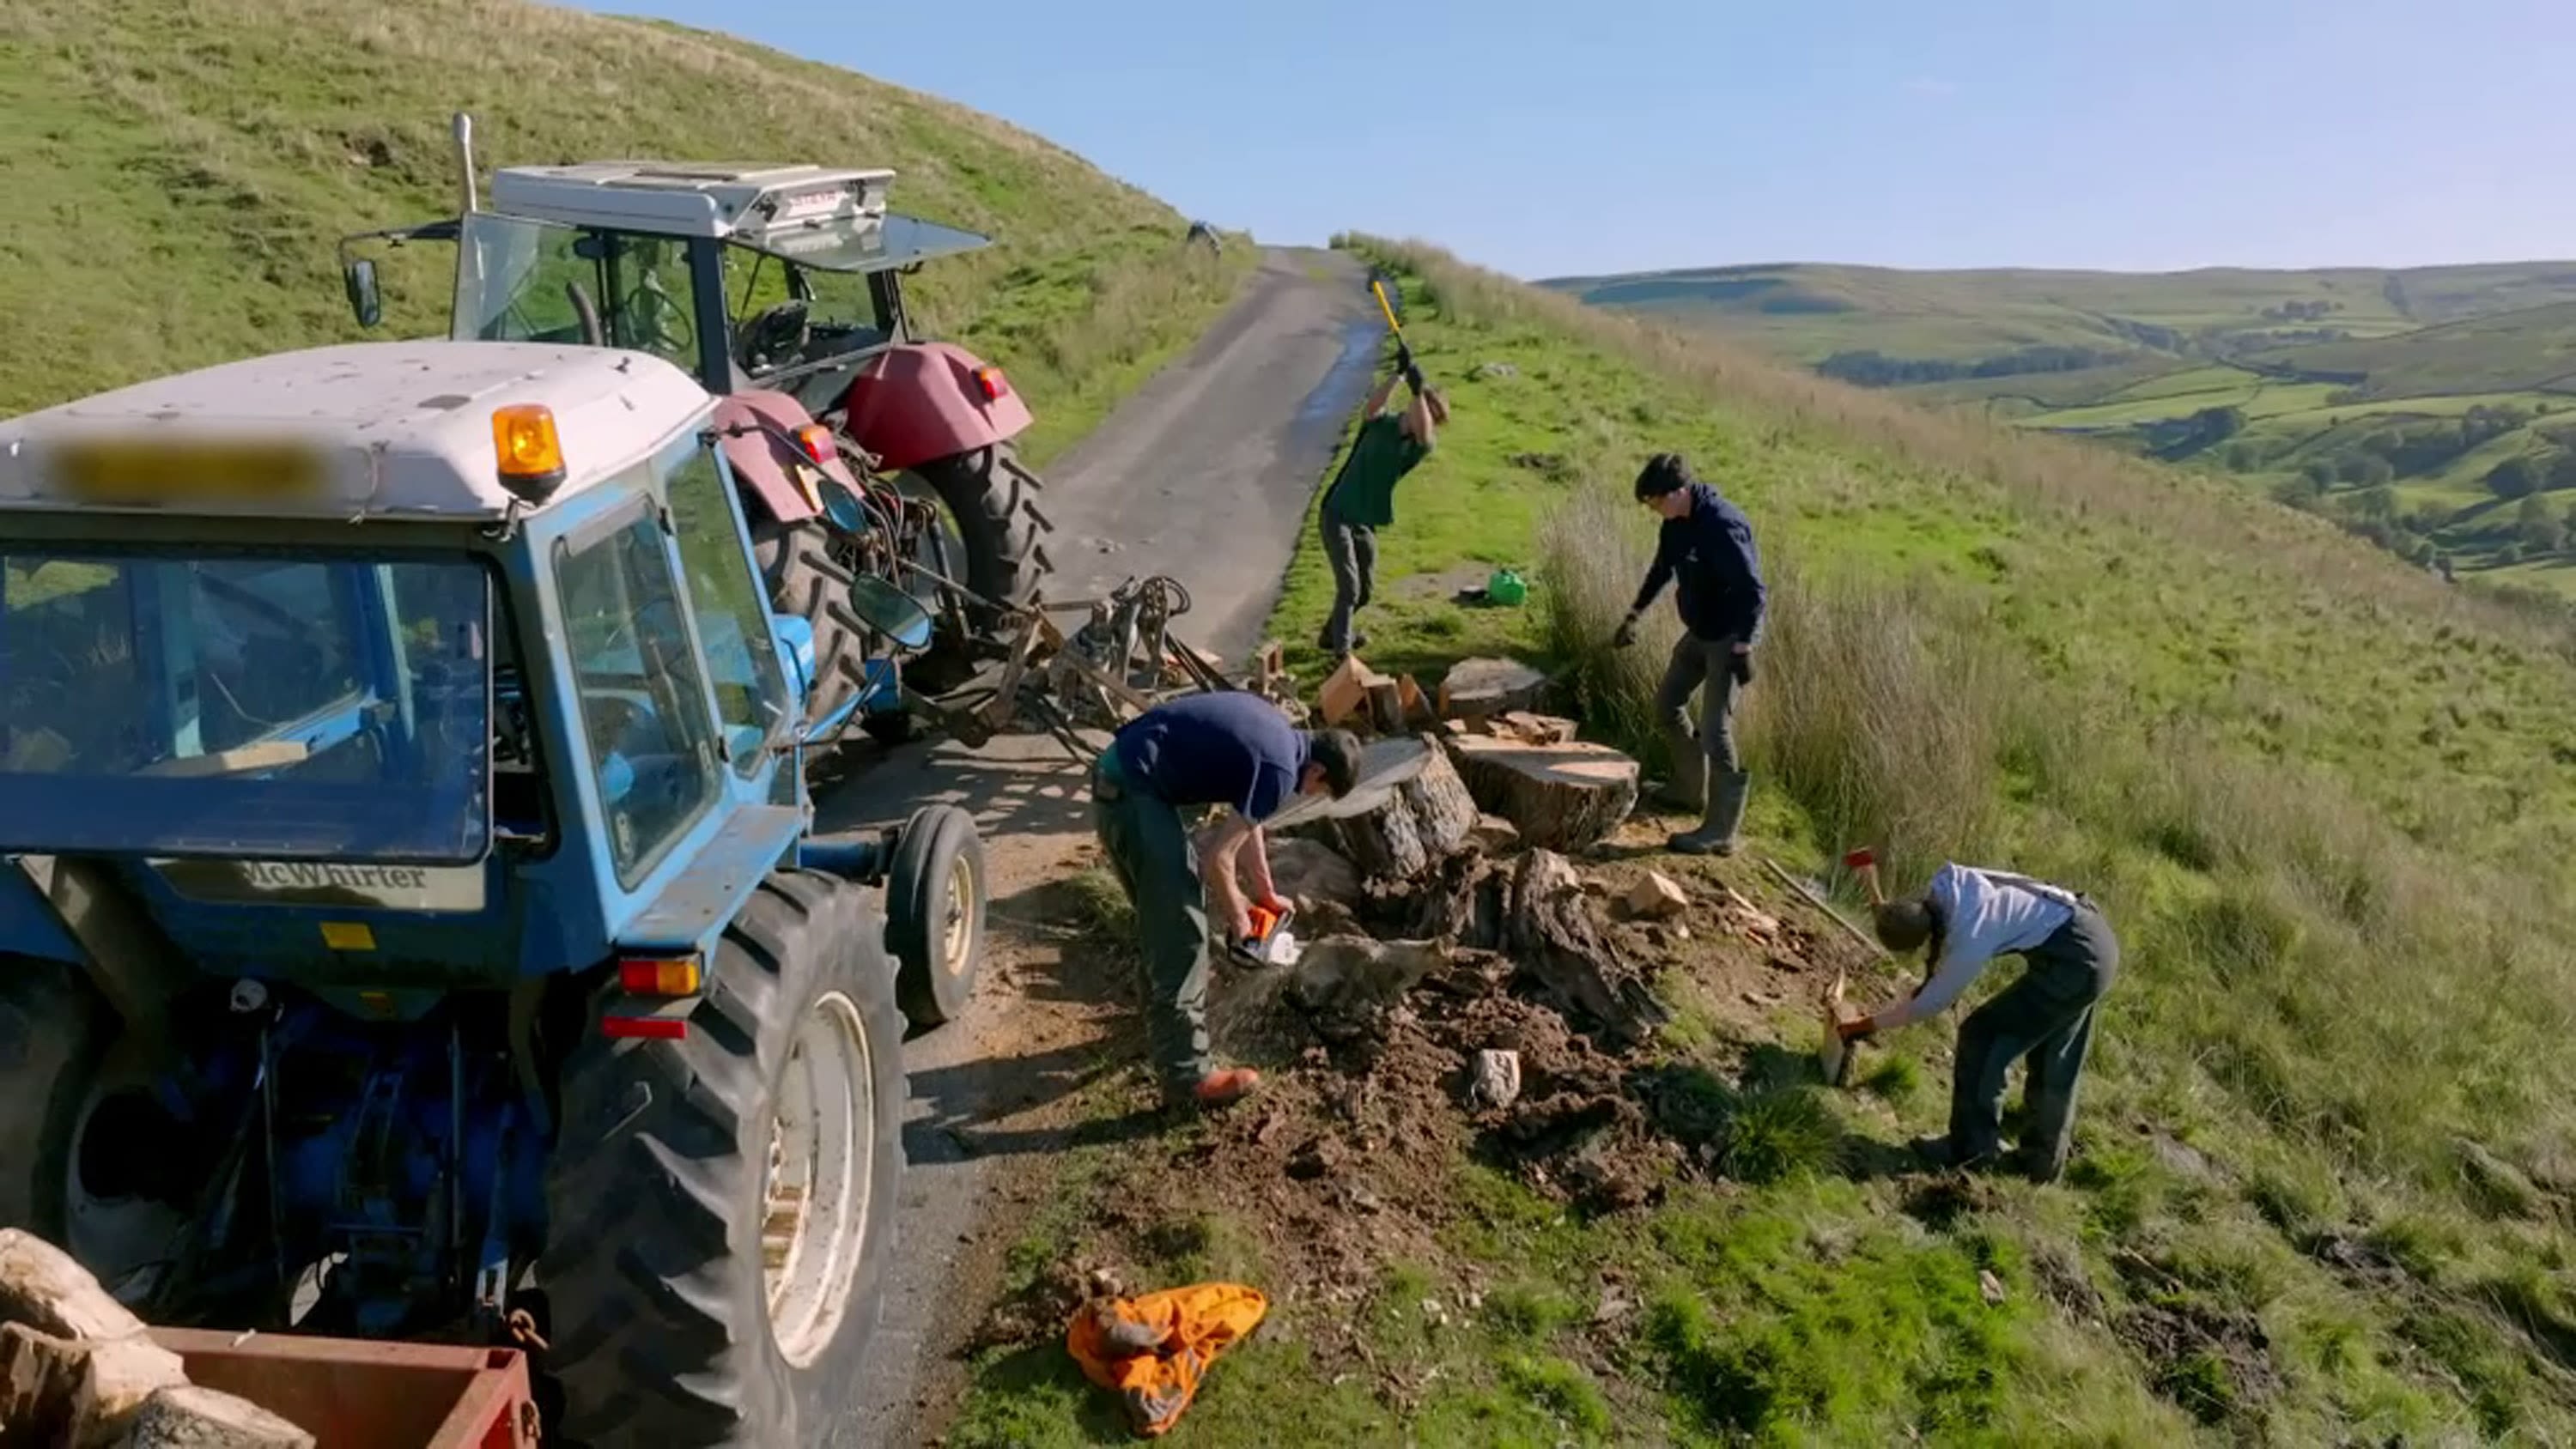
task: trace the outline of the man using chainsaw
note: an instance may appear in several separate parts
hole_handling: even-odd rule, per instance
[[[1208,968],[1208,900],[1223,912],[1231,941],[1250,937],[1254,905],[1275,917],[1287,910],[1273,885],[1261,824],[1295,795],[1346,795],[1357,783],[1360,745],[1348,730],[1301,731],[1271,702],[1247,691],[1195,692],[1156,706],[1122,727],[1094,764],[1091,777],[1095,831],[1136,913],[1141,934],[1150,1047],[1170,1105],[1205,1109],[1229,1105],[1258,1089],[1258,1074],[1248,1068],[1217,1069],[1211,1058],[1205,1008]],[[1206,838],[1206,879],[1180,811],[1205,805],[1229,808]],[[1251,901],[1236,881],[1238,863],[1249,868]]]
[[[1657,552],[1639,593],[1612,638],[1616,648],[1633,645],[1639,620],[1668,582],[1678,580],[1677,607],[1683,627],[1654,702],[1675,758],[1668,802],[1703,816],[1698,829],[1670,836],[1667,847],[1681,853],[1726,855],[1734,852],[1750,780],[1742,768],[1732,725],[1736,693],[1753,680],[1752,649],[1760,636],[1767,595],[1749,519],[1711,485],[1698,481],[1680,455],[1662,452],[1649,459],[1635,481],[1635,497],[1662,517]],[[1696,730],[1688,712],[1692,693],[1703,696]]]
[[[1924,946],[1930,967],[1922,987],[1836,1028],[1847,1042],[1937,1015],[1948,1008],[1996,955],[2021,954],[2026,970],[2016,981],[1967,1016],[1958,1031],[1948,1135],[1916,1141],[1914,1151],[1935,1166],[1979,1167],[2000,1156],[2000,1112],[2008,1068],[2017,1059],[2025,1061],[2025,1128],[2019,1145],[2020,1165],[2036,1182],[2054,1181],[2067,1164],[2078,1085],[2088,1051],[2096,1006],[2118,973],[2119,947],[2107,919],[2087,895],[2009,872],[1944,864],[1921,897],[1884,901],[1875,907],[1875,931],[1882,944],[1899,955]]]
[[[1320,532],[1335,583],[1335,601],[1318,643],[1328,654],[1345,655],[1367,644],[1366,636],[1353,631],[1353,615],[1371,599],[1376,555],[1375,529],[1392,524],[1392,494],[1397,483],[1429,454],[1449,414],[1444,395],[1427,386],[1404,341],[1397,339],[1397,366],[1370,395],[1348,455],[1320,504]],[[1390,416],[1386,409],[1399,378],[1406,383],[1411,398],[1403,414]]]

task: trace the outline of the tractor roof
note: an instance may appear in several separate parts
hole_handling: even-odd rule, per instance
[[[895,174],[891,169],[831,168],[807,165],[607,161],[564,165],[504,167],[493,175],[490,207],[501,214],[534,220],[660,236],[709,238],[745,245],[828,270],[871,270],[982,247],[989,239],[975,233],[888,212],[886,199]]]
[[[281,353],[166,377],[0,422],[0,508],[341,519],[400,517],[429,520],[500,518],[515,502],[500,476],[493,415],[501,408],[532,405],[550,411],[566,471],[548,502],[572,496],[627,469],[708,408],[712,400],[685,372],[650,355],[601,348],[509,343],[431,341],[352,344]]]

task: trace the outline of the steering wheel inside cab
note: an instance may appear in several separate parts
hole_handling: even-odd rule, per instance
[[[738,361],[746,372],[756,375],[793,363],[802,357],[811,337],[809,303],[805,299],[793,298],[758,313],[741,326]]]

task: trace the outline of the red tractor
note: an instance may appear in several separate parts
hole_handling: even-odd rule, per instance
[[[456,340],[582,342],[649,353],[681,366],[722,399],[716,418],[775,608],[811,625],[810,723],[821,738],[854,721],[882,738],[909,731],[897,661],[913,689],[933,693],[1000,648],[1007,611],[1030,602],[1048,563],[1038,536],[1050,526],[1035,506],[1040,480],[1017,460],[1012,441],[1033,419],[1002,371],[956,346],[910,335],[899,278],[925,261],[986,246],[987,237],[888,211],[892,170],[628,161],[503,168],[493,176],[488,209],[477,200],[468,117],[455,122],[467,204],[460,218],[350,237],[341,244],[344,283],[361,326],[375,327],[383,314],[375,263],[362,244],[455,243],[458,256],[450,333]],[[869,577],[884,583],[885,608],[867,609],[868,587]]]

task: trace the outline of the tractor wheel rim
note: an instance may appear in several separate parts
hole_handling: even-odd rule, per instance
[[[950,976],[962,979],[970,970],[978,944],[978,930],[973,909],[978,883],[974,864],[962,855],[951,866],[945,903],[946,915],[942,939],[941,968]]]
[[[871,1197],[876,1113],[872,1046],[856,1005],[835,991],[820,998],[797,1026],[775,1104],[762,1221],[764,1281],[771,1328],[782,1354],[793,1367],[806,1367],[833,1341],[842,1324],[864,1253]]]

